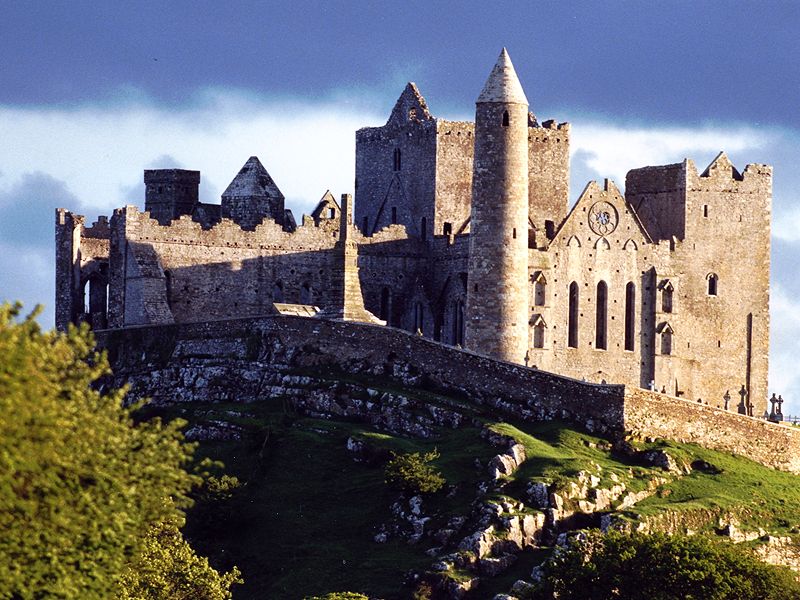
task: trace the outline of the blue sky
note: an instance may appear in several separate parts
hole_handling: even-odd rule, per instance
[[[90,220],[125,203],[143,204],[142,168],[180,166],[202,170],[201,196],[215,201],[249,155],[259,155],[297,213],[308,212],[328,187],[336,194],[352,191],[355,128],[383,123],[406,81],[416,81],[435,116],[470,119],[475,99],[502,46],[507,46],[536,115],[573,123],[573,201],[588,179],[611,177],[621,185],[629,168],[693,158],[701,169],[723,148],[741,170],[748,161],[774,164],[771,389],[788,397],[791,412],[800,412],[800,279],[794,275],[800,254],[800,68],[800,2],[401,2],[112,2],[8,2],[0,5],[0,248],[0,297],[48,305],[42,322],[52,324],[52,208],[60,205],[85,213]]]

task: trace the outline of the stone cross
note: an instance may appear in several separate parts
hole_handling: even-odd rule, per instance
[[[731,398],[729,391],[727,389],[723,397],[724,403],[724,410],[729,410],[729,405]]]
[[[741,400],[738,408],[738,412],[745,415],[752,416],[749,404],[748,405],[747,399],[748,393],[744,385],[742,385],[738,393],[740,394]]]
[[[769,418],[770,421],[776,421],[776,405],[778,401],[776,396],[774,392],[769,400],[771,407],[769,414]]]
[[[777,399],[777,405],[776,418],[779,422],[783,420],[782,405],[784,401],[782,397],[782,395],[779,395]]]

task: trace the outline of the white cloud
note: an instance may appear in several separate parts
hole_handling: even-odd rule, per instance
[[[751,162],[760,162],[754,159],[778,137],[777,133],[767,133],[762,129],[739,126],[719,126],[689,127],[658,126],[652,127],[633,126],[617,122],[605,122],[591,119],[583,120],[579,118],[573,123],[571,131],[571,154],[580,154],[587,167],[601,178],[611,178],[623,189],[627,172],[631,169],[644,166],[676,163],[688,158],[694,159],[698,168],[701,172],[719,151],[724,150],[734,161],[739,154]]]
[[[774,214],[772,232],[774,237],[789,242],[796,242],[800,241],[800,206],[800,202],[793,202],[791,206],[780,211],[776,210]]]
[[[138,203],[143,203],[142,169],[146,166],[155,167],[162,162],[202,171],[201,195],[204,201],[218,202],[220,194],[250,155],[258,155],[287,198],[287,206],[300,211],[308,211],[329,187],[336,193],[352,192],[354,180],[354,130],[365,125],[382,123],[385,117],[367,113],[355,107],[346,108],[330,103],[311,104],[297,101],[260,99],[242,93],[213,91],[205,93],[188,108],[176,109],[156,106],[146,101],[64,108],[28,108],[0,107],[0,193],[16,185],[26,172],[40,171],[67,183],[69,191],[80,200],[79,210],[106,212],[135,198],[138,191]]]

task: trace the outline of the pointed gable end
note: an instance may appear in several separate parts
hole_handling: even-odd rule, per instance
[[[642,244],[652,243],[652,239],[635,212],[612,180],[605,179],[602,187],[595,181],[591,181],[587,184],[576,203],[557,231],[552,243],[561,246],[571,246],[581,239],[592,238],[592,247],[612,248],[611,243],[597,241],[606,237],[617,238],[620,244],[624,243],[627,250]]]
[[[284,199],[283,195],[265,168],[256,156],[251,156],[223,193],[222,198],[262,198],[266,197],[275,199],[277,198]]]
[[[415,83],[409,82],[399,97],[393,109],[387,122],[387,125],[395,125],[399,126],[409,122],[427,121],[434,119],[429,110],[426,101],[419,91]]]
[[[724,151],[721,151],[703,172],[700,177],[709,177],[713,178],[718,177],[722,177],[728,179],[742,180],[742,176],[731,162]]]
[[[318,224],[321,219],[335,219],[339,218],[341,210],[340,205],[336,202],[335,198],[331,192],[327,190],[320,200],[317,206],[311,214],[312,217]]]

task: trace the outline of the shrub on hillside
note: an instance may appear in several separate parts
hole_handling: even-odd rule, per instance
[[[20,307],[0,303],[0,533],[0,597],[24,600],[37,598],[86,599],[125,598],[219,600],[230,597],[229,587],[239,579],[238,569],[221,576],[185,542],[179,528],[183,522],[183,510],[190,505],[189,492],[201,479],[185,471],[192,458],[195,445],[183,443],[182,420],[165,423],[156,418],[134,423],[135,407],[124,407],[124,389],[100,394],[92,385],[110,372],[105,355],[95,352],[93,337],[85,325],[65,333],[41,331],[33,315],[20,319]]]
[[[445,479],[437,469],[429,463],[439,457],[437,449],[427,453],[422,454],[418,452],[403,454],[391,453],[392,457],[387,464],[385,470],[385,480],[388,484],[413,494],[421,494],[434,493],[440,490],[446,483]]]
[[[531,599],[588,600],[787,600],[800,598],[800,586],[790,570],[765,564],[746,548],[700,536],[671,536],[663,534],[628,534],[617,532],[601,533],[593,530],[567,548],[559,550],[542,568],[541,578]]]

